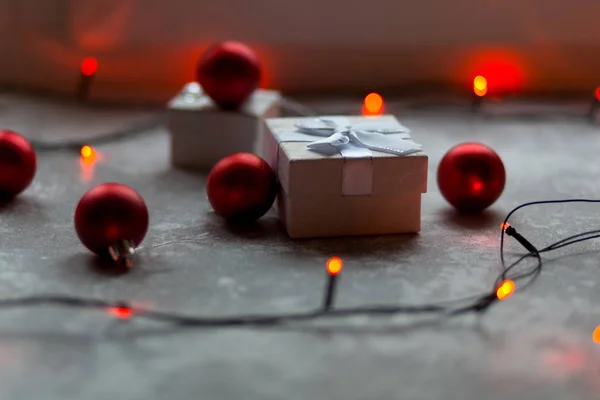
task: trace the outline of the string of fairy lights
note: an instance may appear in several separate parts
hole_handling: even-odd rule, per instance
[[[423,314],[444,317],[458,316],[470,313],[482,314],[490,309],[493,304],[507,300],[519,287],[524,288],[542,272],[543,264],[542,254],[579,243],[600,237],[600,230],[592,230],[571,235],[539,249],[509,224],[509,219],[518,211],[527,207],[555,204],[578,203],[600,203],[598,199],[564,199],[531,202],[520,205],[509,212],[501,226],[500,247],[500,257],[503,269],[490,290],[474,296],[437,303],[413,305],[398,305],[394,304],[352,307],[335,307],[337,281],[343,269],[343,260],[338,257],[332,257],[325,263],[326,281],[322,304],[319,308],[302,312],[275,314],[259,314],[222,317],[207,317],[186,315],[139,307],[129,301],[112,301],[63,295],[42,295],[0,300],[0,309],[6,309],[43,306],[56,306],[72,308],[104,311],[120,319],[142,318],[180,326],[212,328],[244,326],[249,327],[275,326],[294,323],[299,323],[325,319],[337,319],[355,316],[391,316],[400,314],[415,315]],[[523,246],[526,252],[513,262],[507,265],[505,259],[505,235],[511,237]],[[515,269],[527,258],[535,259],[535,265],[519,272]]]
[[[152,127],[161,125],[164,118],[159,116],[139,126],[124,129],[106,134],[92,141],[85,143],[78,140],[48,143],[40,141],[31,141],[35,150],[62,150],[81,151],[82,157],[86,160],[93,160],[88,155],[92,145],[99,145],[128,137]],[[82,104],[89,102],[92,88],[99,68],[99,62],[97,58],[89,56],[82,60],[79,68],[80,74],[75,94],[77,101]],[[471,96],[470,111],[480,111],[485,100],[490,94],[489,80],[483,75],[478,75],[473,78]],[[384,99],[381,94],[374,92],[365,95],[361,112],[365,116],[375,116],[382,115],[386,110]],[[285,97],[281,99],[282,109],[301,116],[315,116],[320,115],[309,107],[290,98]],[[600,105],[600,86],[593,89],[589,108],[585,115],[590,122],[595,122]]]
[[[482,314],[490,309],[493,304],[507,299],[519,288],[526,288],[543,270],[543,254],[600,237],[600,229],[575,234],[540,248],[533,244],[508,223],[514,213],[526,207],[565,203],[600,203],[600,200],[589,199],[540,200],[523,204],[510,211],[501,226],[500,253],[502,272],[488,290],[478,295],[438,303],[409,305],[386,304],[382,305],[339,308],[335,306],[338,279],[342,272],[344,263],[340,257],[332,257],[325,263],[326,279],[322,305],[316,309],[303,312],[259,315],[242,315],[226,317],[209,317],[185,315],[140,307],[130,301],[110,301],[66,295],[40,295],[9,299],[0,299],[0,309],[45,306],[55,306],[93,310],[103,310],[120,319],[141,318],[177,325],[199,327],[269,326],[312,321],[320,319],[342,318],[360,315],[371,316],[390,316],[400,314],[428,314],[438,316],[457,316],[471,313]],[[45,150],[67,149],[79,151],[83,160],[94,161],[98,156],[92,145],[115,140],[130,134],[130,132],[119,132],[104,137],[98,142],[85,144],[77,142],[52,144],[32,143],[34,148]],[[87,57],[81,65],[81,78],[77,90],[77,99],[82,102],[87,101],[98,65],[97,59]],[[366,116],[382,115],[384,108],[384,100],[378,93],[371,93],[364,98],[362,114]],[[509,265],[505,260],[505,234],[514,239],[527,251]],[[482,99],[488,94],[487,81],[482,75],[473,80],[473,107],[480,107]],[[282,106],[290,111],[303,116],[317,115],[313,110],[290,99],[283,98]],[[600,104],[600,88],[594,94],[589,114],[592,118]],[[526,259],[535,259],[535,266],[523,269],[519,268]]]

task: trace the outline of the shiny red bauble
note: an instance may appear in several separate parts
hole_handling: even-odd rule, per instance
[[[503,192],[506,176],[503,162],[494,150],[480,143],[464,143],[451,148],[442,159],[438,167],[437,180],[440,191],[449,203],[462,212],[475,213],[483,210],[495,202]]]
[[[25,138],[14,132],[6,130],[0,130],[0,198],[11,198],[17,195],[27,188],[32,181],[35,175],[37,167],[37,159],[36,154],[32,146]]]
[[[129,187],[118,183],[106,183],[95,187],[86,193],[81,199],[76,209],[74,219],[76,232],[82,243],[93,252],[102,255],[106,255],[109,247],[117,244],[122,241],[127,240],[135,247],[141,243],[148,229],[149,219],[148,211],[144,200],[136,191]]]
[[[261,69],[258,58],[248,46],[238,42],[228,41],[210,47],[199,60],[197,68],[197,80],[204,90],[220,108],[227,110],[234,110],[240,107],[243,103],[256,89],[260,83]]]
[[[257,156],[249,153],[235,153],[220,160],[212,169],[209,174],[207,184],[207,192],[208,198],[215,212],[226,219],[235,222],[251,222],[261,217],[271,208],[277,195],[278,187],[276,176],[273,170],[264,160]]]

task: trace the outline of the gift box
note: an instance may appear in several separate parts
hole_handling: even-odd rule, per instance
[[[410,130],[398,122],[395,117],[386,115],[377,118],[363,117],[276,118],[265,120],[265,139],[262,155],[276,171],[280,184],[277,204],[278,214],[290,237],[297,238],[402,233],[418,232],[421,228],[421,199],[427,188],[428,158],[420,145],[413,140]]]
[[[277,91],[257,89],[238,111],[225,111],[218,108],[197,83],[188,83],[179,94],[168,103],[168,119],[167,124],[171,139],[171,159],[174,166],[191,169],[209,169],[222,158],[235,152],[246,152],[255,153],[260,150],[260,146],[264,119],[278,117],[280,113],[280,95]]]

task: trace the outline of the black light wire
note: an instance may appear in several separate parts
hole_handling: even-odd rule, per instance
[[[164,124],[166,119],[162,113],[158,113],[158,115],[149,118],[143,122],[129,126],[123,129],[113,131],[99,136],[95,138],[91,138],[84,141],[78,140],[68,140],[53,142],[48,142],[36,139],[28,139],[35,151],[51,151],[64,150],[68,151],[79,152],[83,146],[87,145],[92,146],[98,146],[104,144],[116,142],[120,140],[127,139],[143,135],[147,132],[152,132],[158,127]]]
[[[115,141],[130,137],[139,135],[163,124],[165,120],[163,113],[159,113],[159,117],[152,117],[145,121],[123,129],[108,133],[96,138],[92,138],[86,141],[72,141],[48,142],[37,140],[29,140],[34,149],[39,151],[64,150],[79,151],[82,146],[89,145],[93,146]],[[315,110],[289,97],[281,96],[280,100],[280,104],[283,109],[299,116],[308,117],[315,117],[319,115]],[[435,103],[429,98],[422,104],[401,102],[405,107],[412,108],[423,108],[423,105],[430,106]],[[464,90],[458,90],[450,85],[448,92],[455,96],[464,94]],[[436,98],[439,97],[440,84],[434,84]],[[452,104],[443,103],[444,108],[456,111],[456,107],[452,107]],[[459,108],[469,112],[473,111],[472,106],[466,107],[461,104]],[[595,114],[593,106],[588,113],[588,118],[592,118]],[[596,105],[597,102],[594,96],[592,105]],[[476,99],[480,101],[484,98],[477,97]],[[409,93],[405,90],[401,90],[402,93]],[[408,90],[412,85],[408,85]],[[470,99],[473,100],[472,93]],[[183,91],[178,94],[184,94]]]
[[[54,142],[48,142],[35,139],[28,139],[35,151],[48,151],[63,150],[77,152],[85,145],[94,146],[115,142],[123,139],[127,139],[142,135],[148,132],[152,132],[157,128],[165,124],[167,119],[164,112],[157,111],[156,115],[154,115],[139,123],[111,132],[84,141],[78,140],[69,140]],[[281,97],[281,106],[283,110],[305,117],[314,117],[318,115],[316,111],[305,105],[287,97]]]
[[[485,311],[498,299],[496,293],[499,284],[507,279],[508,273],[515,268],[524,260],[531,257],[536,258],[537,264],[533,269],[511,277],[514,282],[540,274],[542,267],[541,254],[577,243],[600,237],[600,230],[585,232],[568,237],[539,250],[513,228],[501,229],[500,253],[503,270],[500,276],[496,279],[494,287],[490,292],[475,296],[440,303],[409,306],[383,305],[366,307],[319,309],[302,313],[271,315],[247,315],[230,317],[212,318],[189,316],[140,308],[123,301],[114,302],[63,295],[43,295],[0,300],[0,309],[20,307],[50,305],[75,308],[104,310],[111,309],[123,309],[135,316],[181,325],[205,327],[220,327],[246,325],[258,326],[265,325],[275,325],[295,321],[310,320],[326,317],[343,317],[361,315],[381,316],[400,314],[443,314],[451,316],[475,312],[480,313]],[[47,143],[32,141],[33,147],[37,150],[78,150],[85,145],[96,145],[131,136],[158,125],[163,121],[164,117],[150,121],[145,124],[90,140],[85,143],[76,141],[72,142]],[[509,234],[521,243],[528,252],[508,266],[505,265],[504,254],[504,233]],[[516,207],[506,216],[503,227],[515,212],[523,208],[536,205],[579,202],[592,203],[600,203],[600,200],[584,199],[567,199],[530,202]],[[289,98],[282,98],[282,106],[292,112],[302,116],[313,116],[318,115],[315,111]],[[451,304],[468,303],[463,306],[451,306]]]
[[[504,234],[515,233],[508,229],[502,229],[500,246],[503,271],[497,279],[492,291],[476,296],[439,303],[419,305],[385,305],[344,308],[322,309],[296,313],[268,315],[244,315],[228,317],[198,317],[147,309],[135,306],[128,302],[118,301],[117,302],[61,295],[44,295],[0,300],[0,309],[6,309],[50,305],[73,308],[102,310],[121,309],[128,311],[132,317],[139,317],[172,324],[197,327],[271,326],[285,323],[315,320],[321,318],[340,318],[359,315],[376,316],[388,316],[400,314],[428,314],[454,316],[470,313],[482,313],[498,300],[496,293],[499,284],[507,279],[510,272],[528,258],[535,258],[538,264],[532,269],[509,278],[515,282],[539,275],[542,269],[542,261],[541,254],[577,243],[600,237],[599,230],[594,230],[569,236],[539,250],[531,251],[523,255],[506,267],[503,254]],[[571,199],[567,200],[551,200],[526,203],[515,208],[505,217],[504,224],[517,211],[523,208],[537,205],[582,202],[580,203],[600,203],[600,200],[580,199]],[[524,248],[536,247],[521,236],[529,244]],[[461,306],[453,304],[468,303]]]
[[[592,199],[583,199],[569,199],[547,200],[530,202],[522,204],[516,207],[508,213],[503,222],[502,227],[506,226],[511,216],[518,211],[526,207],[542,205],[555,204],[580,203],[600,203],[600,200]],[[501,261],[504,262],[504,241],[505,229],[501,229],[500,253]],[[547,247],[548,248],[552,248],[556,245],[575,238],[576,237],[583,236],[590,233],[594,233],[596,231],[591,231],[589,232],[581,233],[572,237],[564,239]]]
[[[500,255],[503,268],[502,274],[497,282],[501,280],[505,280],[508,272],[517,266],[519,262],[528,257],[536,257],[538,261],[537,266],[529,271],[523,273],[512,277],[512,281],[523,279],[532,276],[538,276],[542,269],[541,254],[571,245],[600,237],[600,230],[594,230],[573,235],[563,239],[537,251],[531,251],[516,262],[505,268],[504,249],[504,238],[505,234],[510,234],[514,237],[522,237],[513,227],[508,225],[509,219],[518,211],[524,208],[533,206],[577,203],[600,203],[600,200],[579,198],[577,199],[562,199],[537,201],[525,203],[516,207],[507,214],[502,224],[500,246]]]
[[[574,235],[572,236],[545,248],[539,251],[540,253],[558,249],[566,246],[596,238],[600,238],[600,230],[594,230]],[[571,240],[576,239],[578,240]]]

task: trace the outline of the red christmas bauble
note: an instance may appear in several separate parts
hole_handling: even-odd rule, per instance
[[[210,47],[203,55],[199,61],[197,69],[197,80],[204,90],[220,108],[228,110],[236,110],[250,96],[259,85],[261,74],[260,62],[254,52],[247,46],[238,42],[228,41]]]
[[[143,199],[136,191],[129,187],[118,183],[105,183],[93,188],[82,197],[76,209],[74,219],[76,232],[82,243],[93,252],[102,255],[106,255],[109,247],[115,245],[124,240],[129,240],[134,247],[138,246],[144,238],[148,228],[149,220],[148,210]]]
[[[495,202],[503,192],[506,176],[503,162],[494,150],[480,143],[464,143],[451,148],[445,155],[440,162],[437,173],[437,180],[440,191],[447,201],[460,211],[472,213],[481,211]]]
[[[235,222],[248,222],[256,220],[265,214],[271,207],[276,197],[278,188],[276,176],[273,170],[264,160],[257,156],[249,153],[235,153],[220,160],[210,171],[207,182],[207,192],[208,198],[215,212],[228,220]]]
[[[6,130],[0,130],[0,198],[11,198],[17,195],[27,188],[32,181],[35,175],[37,167],[37,159],[36,154],[32,146],[25,138],[14,132]]]

